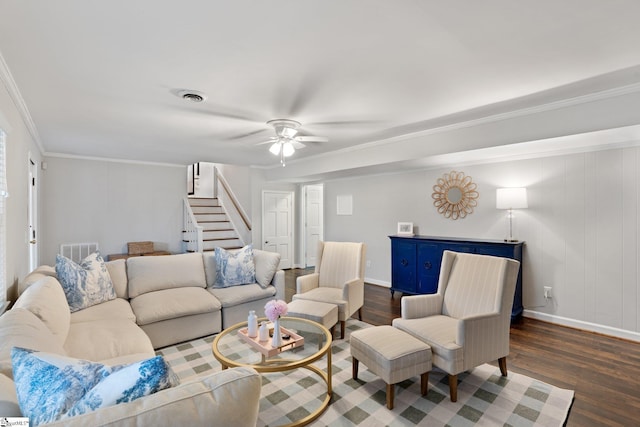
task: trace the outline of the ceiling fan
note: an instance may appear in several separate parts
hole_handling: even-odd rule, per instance
[[[276,135],[271,137],[266,141],[259,144],[271,144],[269,150],[272,154],[280,156],[280,161],[283,167],[285,166],[285,158],[293,155],[296,149],[305,148],[305,142],[328,142],[329,138],[318,136],[303,136],[298,134],[301,123],[288,119],[273,119],[266,123],[274,128]]]

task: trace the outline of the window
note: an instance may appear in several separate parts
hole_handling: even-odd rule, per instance
[[[5,256],[6,252],[6,198],[9,196],[6,177],[6,136],[3,130],[0,128],[0,302],[6,299],[6,260]]]

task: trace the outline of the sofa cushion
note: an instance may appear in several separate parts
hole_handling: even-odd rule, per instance
[[[126,268],[126,259],[119,259],[113,261],[105,262],[108,271],[113,284],[114,289],[118,298],[122,298],[127,299],[128,295],[127,284],[128,284]]]
[[[29,418],[33,426],[89,412],[100,408],[128,402],[170,387],[170,370],[162,357],[158,356],[128,365],[108,366],[98,363],[15,347],[12,352],[12,358],[17,395],[23,415]]]
[[[52,277],[57,278],[56,272],[54,266],[43,265],[38,267],[26,276],[19,284],[18,291],[18,295],[20,295],[30,286],[34,283],[45,277]]]
[[[177,387],[172,387],[133,402],[113,406],[51,424],[56,427],[117,426],[184,426],[195,427],[226,426],[253,426],[257,425],[261,386],[261,377],[254,369],[241,367],[228,369],[196,378]]]
[[[2,417],[22,417],[22,413],[20,409],[13,380],[2,374],[0,374],[0,413]]]
[[[206,287],[206,281],[202,256],[199,252],[175,255],[134,257],[127,259],[128,288],[129,298],[134,298],[145,293],[166,289],[170,289],[182,287]]]
[[[267,288],[271,283],[280,263],[281,255],[276,252],[272,252],[254,249],[253,251],[255,267],[256,282],[264,288]]]
[[[220,302],[203,288],[197,288],[186,288],[168,289],[160,291],[146,293],[131,300],[131,306],[135,314],[138,325],[145,325],[165,320],[186,316],[212,312],[221,310],[221,306]]]
[[[13,374],[11,364],[11,348],[15,346],[23,347],[65,355],[66,352],[58,339],[42,321],[35,315],[26,309],[18,308],[13,308],[0,317],[0,357],[0,373],[12,378]]]
[[[136,317],[134,314],[128,301],[121,298],[118,298],[96,305],[87,308],[70,314],[70,323],[89,322],[97,320],[114,319],[125,319],[135,323]]]
[[[255,283],[249,285],[239,286],[228,288],[208,288],[207,290],[219,300],[223,309],[227,307],[231,307],[248,302],[268,298],[276,295],[276,290],[274,286],[270,286],[266,289]]]
[[[255,274],[255,265],[253,259],[253,248],[251,244],[240,249],[232,251],[228,251],[219,247],[215,247],[216,276],[213,288],[221,288],[255,283],[256,279]]]
[[[71,312],[74,312],[93,305],[116,298],[114,287],[104,261],[99,253],[95,252],[86,257],[79,265],[70,259],[58,254],[56,257],[56,273],[65,293]]]
[[[111,359],[119,356],[136,353],[146,353],[153,355],[153,347],[149,338],[142,329],[129,319],[106,319],[87,322],[71,323],[68,337],[64,347],[67,355],[87,360],[100,361]]]
[[[70,311],[65,294],[60,284],[55,278],[48,276],[44,276],[40,280],[28,287],[15,303],[14,308],[23,308],[35,314],[50,330],[58,339],[61,345],[66,340],[69,329],[70,317]]]

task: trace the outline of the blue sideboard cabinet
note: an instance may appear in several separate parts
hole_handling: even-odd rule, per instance
[[[511,258],[517,260],[521,263],[516,286],[512,311],[512,322],[519,319],[522,315],[523,310],[522,299],[522,255],[524,242],[506,242],[499,240],[487,240],[421,236],[406,237],[402,236],[389,236],[391,240],[392,254],[392,275],[391,294],[397,291],[407,294],[428,294],[437,292],[440,267],[443,251],[448,250],[459,252],[481,254]]]

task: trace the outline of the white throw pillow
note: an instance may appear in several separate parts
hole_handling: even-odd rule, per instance
[[[61,255],[57,255],[56,260],[56,273],[65,293],[71,312],[77,311],[87,307],[117,298],[112,281],[103,259],[98,251],[88,256],[79,264]]]
[[[263,288],[267,288],[271,283],[280,263],[281,255],[276,252],[272,252],[254,249],[253,253],[254,257],[256,281]]]

